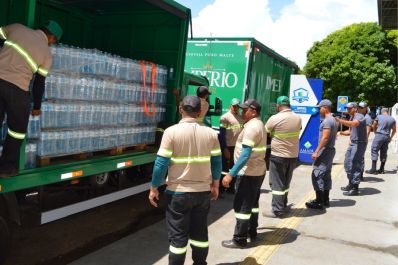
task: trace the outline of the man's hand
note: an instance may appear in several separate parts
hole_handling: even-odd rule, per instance
[[[229,161],[230,160],[231,154],[228,148],[224,148],[224,158]]]
[[[318,152],[316,151],[312,154],[311,158],[313,158],[311,159],[315,161],[316,160],[318,156]]]
[[[216,180],[212,182],[211,187],[211,200],[217,200],[217,199],[219,195],[219,180]]]
[[[32,116],[37,116],[41,115],[41,110],[39,109],[33,109],[31,113]]]
[[[226,188],[229,188],[229,186],[233,178],[233,177],[228,174],[227,175],[223,177],[222,181],[222,185]]]
[[[150,204],[154,206],[154,207],[158,207],[158,205],[157,201],[159,201],[159,192],[157,188],[151,187],[150,189],[149,198],[148,196]]]

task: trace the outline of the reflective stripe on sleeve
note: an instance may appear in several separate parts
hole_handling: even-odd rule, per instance
[[[162,132],[162,134],[165,130],[161,128],[157,128],[156,131],[158,132]]]
[[[21,47],[17,44],[11,41],[7,40],[4,44],[10,47],[11,47],[22,56],[31,68],[33,73],[35,73],[38,71],[38,67],[36,63],[30,55]]]
[[[170,245],[169,250],[171,253],[176,254],[182,254],[186,253],[187,249],[187,247],[186,246],[181,248],[173,247],[175,246]]]
[[[249,220],[251,216],[251,214],[246,214],[236,213],[235,211],[235,216],[237,219],[244,220]]]
[[[278,191],[272,190],[272,194],[275,195],[286,195],[284,194],[288,193],[289,189],[287,189],[283,191]]]
[[[202,163],[206,163],[210,162],[210,156],[205,156],[201,157],[173,157],[171,158],[171,162],[175,164],[185,164]]]
[[[0,37],[5,40],[7,39],[6,35],[3,29],[0,27]]]
[[[271,134],[275,137],[282,138],[287,138],[298,137],[300,135],[300,131],[296,131],[298,132],[288,132],[286,133],[274,132]]]
[[[221,149],[215,149],[211,150],[211,156],[217,156],[221,155]]]
[[[242,145],[246,145],[250,147],[254,147],[255,145],[255,143],[251,140],[247,139],[243,139],[242,144]]]
[[[25,134],[16,132],[13,131],[8,128],[8,134],[12,137],[16,139],[23,140],[25,138]]]
[[[259,213],[259,208],[252,208],[252,213]]]
[[[165,148],[160,148],[158,151],[157,155],[165,157],[171,157],[173,153],[171,150],[163,149]]]
[[[208,248],[209,246],[209,242],[207,241],[198,241],[190,239],[189,242],[192,245],[196,247],[203,248]]]
[[[265,146],[257,146],[259,147],[255,147],[251,150],[254,152],[266,152],[267,147]]]
[[[48,74],[48,70],[40,67],[38,69],[38,73],[43,76],[46,77]]]

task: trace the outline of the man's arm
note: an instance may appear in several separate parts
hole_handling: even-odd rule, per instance
[[[390,142],[392,140],[396,133],[396,125],[397,124],[393,125],[391,134],[390,138]]]
[[[330,135],[331,133],[331,129],[329,128],[324,128],[322,131],[322,137],[319,143],[317,148],[313,154],[312,155],[312,159],[315,160],[317,158],[320,151],[321,150],[326,146],[329,140]]]
[[[350,127],[356,127],[360,125],[360,121],[356,120],[349,121],[341,119],[337,117],[335,117],[336,121],[340,123],[345,126]]]
[[[372,125],[373,131],[375,133],[376,133],[378,125],[378,121],[379,120],[375,119]]]
[[[32,115],[35,116],[40,115],[40,112],[43,94],[44,94],[45,84],[45,77],[37,73],[36,72],[34,79],[33,88],[32,86],[33,104],[33,108]]]
[[[158,207],[159,194],[158,187],[162,185],[166,176],[169,164],[171,159],[166,157],[163,157],[158,155],[155,161],[154,166],[149,196],[149,200],[151,204],[155,207]]]

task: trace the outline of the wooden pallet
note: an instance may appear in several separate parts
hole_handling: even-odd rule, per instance
[[[111,156],[120,155],[130,151],[142,151],[147,149],[147,144],[141,144],[137,145],[124,147],[118,147],[110,149],[98,151],[73,154],[70,154],[62,156],[58,156],[40,157],[37,158],[37,164],[41,167],[57,164],[66,163],[76,161],[82,161],[100,156],[105,156],[103,155]]]

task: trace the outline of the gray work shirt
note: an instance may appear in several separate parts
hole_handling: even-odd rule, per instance
[[[319,132],[319,142],[321,139],[323,134],[323,130],[326,129],[330,129],[330,135],[327,143],[325,147],[333,147],[335,146],[335,142],[338,129],[338,125],[334,117],[325,117],[322,121],[320,125]]]
[[[364,116],[366,122],[366,126],[370,126],[371,127],[373,123],[373,121],[370,115],[368,114],[366,114],[365,117]]]
[[[376,133],[378,133],[386,135],[390,135],[390,132],[392,128],[396,123],[395,119],[388,115],[378,115],[376,118],[376,119],[378,123]]]
[[[351,142],[367,142],[367,138],[366,123],[365,117],[360,113],[356,113],[352,119],[352,121],[358,121],[361,123],[356,127],[351,127],[350,138]]]

